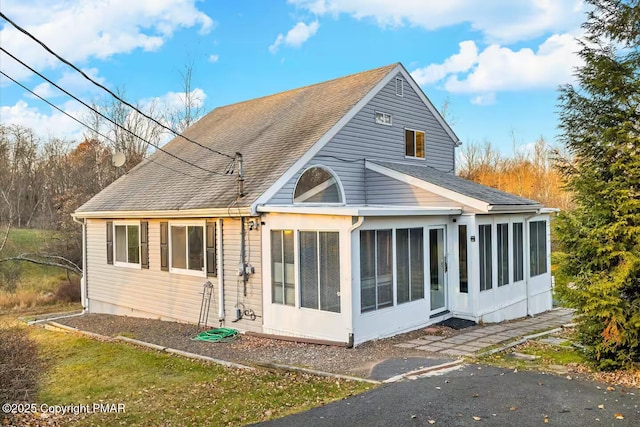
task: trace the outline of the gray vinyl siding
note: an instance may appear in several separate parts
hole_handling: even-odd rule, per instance
[[[194,323],[198,323],[202,297],[203,285],[206,280],[210,280],[214,285],[213,295],[207,325],[218,326],[218,295],[219,283],[216,277],[207,278],[172,273],[160,270],[160,222],[169,220],[149,219],[149,269],[138,269],[108,265],[106,258],[106,220],[90,220],[87,224],[87,269],[92,273],[87,278],[87,294],[90,307],[100,307],[105,312]],[[260,331],[262,321],[230,323],[236,316],[232,313],[236,304],[237,267],[239,262],[240,222],[236,220],[225,219],[223,225],[223,254],[225,262],[224,277],[227,325],[242,329]],[[256,269],[256,273],[248,283],[248,296],[240,299],[247,309],[252,309],[259,315],[261,314],[260,263],[260,237],[258,232],[251,232],[251,262]]]
[[[390,205],[413,206],[444,207],[461,207],[460,203],[425,190],[394,179],[383,175],[373,171],[368,170],[366,173],[367,179],[367,199],[369,204],[374,205]]]
[[[455,143],[406,80],[404,84],[404,97],[397,96],[395,90],[395,77],[362,108],[306,166],[319,164],[329,167],[338,175],[344,188],[347,204],[367,204],[364,182],[364,158],[391,161],[397,161],[430,166],[442,171],[454,173]],[[405,157],[405,145],[404,134],[405,128],[417,130],[425,132],[425,159],[414,159]],[[300,173],[299,171],[269,202],[269,204],[291,204],[294,188]],[[374,119],[375,111],[390,113],[392,117],[392,126],[377,124]]]

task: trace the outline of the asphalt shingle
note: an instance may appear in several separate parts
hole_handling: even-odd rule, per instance
[[[243,154],[245,179],[245,195],[239,202],[236,197],[237,186],[236,175],[225,174],[231,159],[213,153],[179,137],[172,140],[163,149],[212,173],[207,173],[160,152],[156,153],[106,188],[78,209],[77,212],[168,210],[247,207],[265,191],[389,73],[399,64],[392,64],[387,66],[321,83],[214,109],[184,132],[185,136],[203,145],[232,156],[239,151]]]

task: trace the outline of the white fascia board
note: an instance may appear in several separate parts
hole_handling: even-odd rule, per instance
[[[539,213],[543,207],[539,204],[533,205],[489,205],[489,213],[513,213],[534,212]]]
[[[397,180],[422,189],[478,210],[482,212],[489,212],[490,205],[486,202],[460,194],[456,192],[402,173],[396,171],[374,163],[367,161],[365,163],[366,168],[373,171]]]
[[[257,207],[257,212],[262,213],[281,213],[304,214],[326,215],[349,216],[427,216],[460,215],[462,212],[462,207],[425,207],[403,206],[304,206],[298,205],[294,206],[284,205],[262,205]]]
[[[543,214],[557,213],[561,211],[559,208],[542,208],[541,210],[540,208],[540,213]]]
[[[457,147],[463,144],[453,130],[444,119],[440,113],[426,96],[423,91],[408,72],[402,65],[401,67],[401,72],[410,85],[417,94],[422,101],[443,128],[447,134],[451,137]]]
[[[179,210],[160,210],[138,211],[107,211],[85,212],[75,212],[71,217],[78,218],[104,218],[106,219],[115,218],[194,218],[213,217],[217,218],[226,217],[250,216],[250,211],[249,207],[232,207],[228,208],[193,209]]]
[[[321,149],[377,94],[397,73],[403,69],[399,63],[384,77],[355,105],[335,124],[301,157],[273,184],[251,205],[251,212],[257,212],[257,207],[266,203],[301,169],[316,156]]]

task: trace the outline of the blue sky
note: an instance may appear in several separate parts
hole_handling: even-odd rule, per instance
[[[179,100],[185,66],[193,64],[192,86],[207,112],[216,107],[286,90],[401,61],[438,109],[448,100],[448,117],[463,144],[489,141],[505,153],[512,153],[513,143],[525,147],[543,136],[551,144],[557,138],[557,85],[573,82],[573,69],[581,63],[575,54],[586,7],[580,0],[237,0],[233,1],[161,0],[0,0],[0,11],[109,88],[125,90],[127,100],[169,108]],[[33,127],[41,137],[81,138],[83,128],[3,77],[0,81],[0,121]],[[0,39],[4,48],[75,95],[88,102],[105,98],[105,94],[0,19]],[[0,52],[0,69],[79,119],[88,113],[79,105]]]

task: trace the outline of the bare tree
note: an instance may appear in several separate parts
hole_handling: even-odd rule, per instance
[[[195,90],[192,84],[194,67],[193,62],[184,66],[184,71],[180,72],[182,84],[182,90],[180,98],[180,106],[175,109],[169,109],[166,114],[166,119],[172,129],[180,133],[197,121],[204,114],[204,100],[197,88]]]

